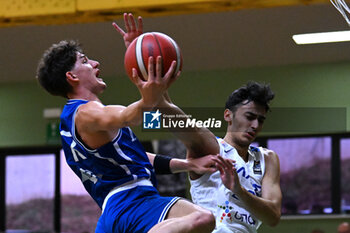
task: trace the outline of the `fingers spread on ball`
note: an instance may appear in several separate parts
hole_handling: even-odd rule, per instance
[[[155,78],[164,77],[169,76],[172,80],[174,77],[176,81],[176,79],[180,73],[178,73],[182,68],[182,59],[181,52],[179,48],[174,40],[168,36],[162,33],[155,32],[151,32],[142,34],[136,39],[131,42],[127,49],[125,56],[124,61],[125,68],[129,76],[132,75],[131,69],[136,68],[143,79],[143,80],[147,80],[148,77]],[[153,55],[153,68],[151,73],[147,73],[150,71],[149,57]],[[137,29],[141,31],[142,26],[141,19],[139,19],[138,24],[139,24]],[[161,60],[158,62],[158,56],[161,56]],[[176,63],[172,63],[175,59]]]
[[[156,62],[156,77],[158,78],[162,78],[162,57],[160,56],[158,56]]]
[[[154,70],[154,61],[153,56],[150,56],[148,59],[148,80],[153,80],[155,79]]]

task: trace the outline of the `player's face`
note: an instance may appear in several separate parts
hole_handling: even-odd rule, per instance
[[[100,72],[99,68],[99,62],[94,60],[88,59],[88,57],[83,54],[79,52],[77,52],[77,59],[75,64],[74,67],[71,72],[75,77],[79,78],[79,84],[81,85],[88,90],[96,94],[102,93],[105,88],[106,88],[106,84],[105,83],[102,79],[98,77]]]
[[[232,133],[232,140],[234,140],[234,143],[241,146],[248,146],[254,141],[258,134],[262,129],[264,121],[266,117],[266,111],[264,107],[252,101],[247,104],[239,106],[235,113],[231,114],[231,118],[232,120],[230,125],[229,123],[228,130],[231,135]]]

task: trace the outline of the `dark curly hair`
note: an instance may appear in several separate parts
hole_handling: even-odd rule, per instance
[[[270,110],[269,103],[272,99],[273,99],[275,94],[273,92],[268,84],[263,84],[252,81],[251,81],[246,84],[246,85],[241,87],[233,92],[231,94],[227,100],[225,106],[225,108],[230,110],[234,113],[240,105],[247,104],[252,101],[262,106],[264,106],[266,111]]]
[[[53,44],[49,49],[45,51],[38,65],[37,72],[37,78],[41,86],[51,94],[61,96],[67,98],[68,93],[72,91],[72,87],[66,80],[66,72],[70,71],[73,68],[76,61],[76,52],[82,52],[79,42],[71,40],[63,40],[56,44]]]

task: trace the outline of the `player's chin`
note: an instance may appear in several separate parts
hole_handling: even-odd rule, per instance
[[[107,87],[107,84],[106,83],[102,81],[102,82],[97,83],[99,84],[97,89],[98,91],[98,93],[102,93]]]
[[[98,83],[104,83],[105,84],[104,80],[102,78],[98,78],[98,76],[96,79]]]
[[[247,145],[249,145],[254,141],[256,137],[253,137],[249,135],[250,136],[246,135],[242,135],[241,140],[241,142]]]
[[[101,85],[104,89],[105,87],[106,89],[107,85],[103,80],[104,79],[98,78],[97,77],[97,81],[100,87]]]

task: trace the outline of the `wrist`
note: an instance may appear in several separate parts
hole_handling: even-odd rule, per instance
[[[149,101],[144,98],[141,98],[139,102],[140,102],[140,107],[141,105],[142,109],[149,110],[155,109],[154,108],[158,105],[153,102]]]
[[[173,158],[168,156],[157,154],[154,159],[153,165],[156,174],[171,174],[173,173],[171,169],[171,164],[170,166],[171,161]]]
[[[191,160],[187,159],[182,159],[182,169],[183,167],[182,171],[187,172],[193,171],[193,162]]]
[[[238,185],[233,188],[233,192],[240,198],[242,198],[242,196],[244,196],[246,190],[240,185]]]
[[[163,95],[159,102],[157,106],[157,107],[164,108],[169,108],[171,107],[170,104],[164,96]]]
[[[166,102],[164,97],[162,97],[159,102],[158,101],[157,107],[162,107],[162,108],[166,107]]]
[[[173,174],[175,173],[186,172],[190,171],[190,164],[187,159],[181,159],[173,158],[170,162],[170,169]]]

